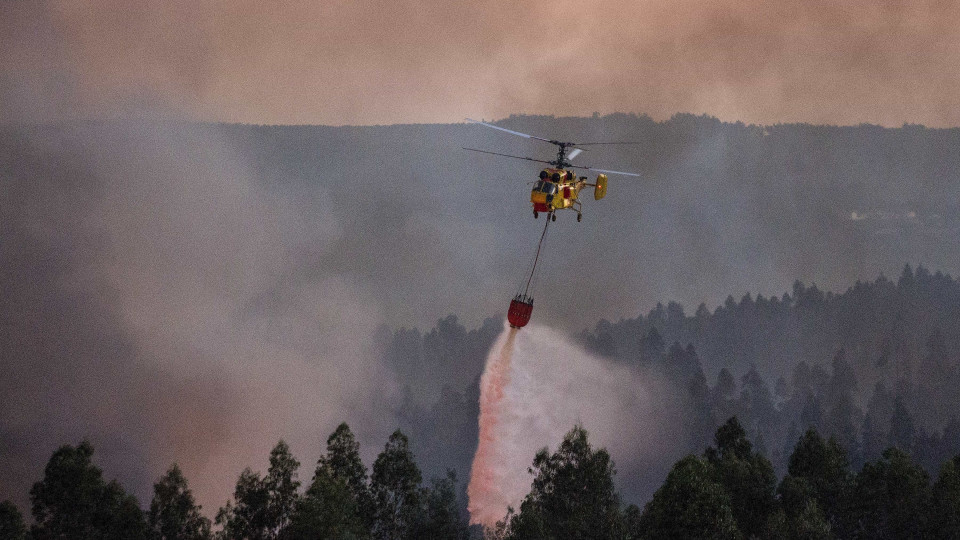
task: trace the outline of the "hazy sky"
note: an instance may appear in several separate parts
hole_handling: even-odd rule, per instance
[[[392,305],[407,304],[405,326],[473,308],[473,321],[506,307],[519,267],[502,254],[533,247],[540,222],[532,222],[524,188],[489,191],[492,213],[461,193],[523,169],[448,151],[472,140],[507,141],[474,125],[441,142],[439,128],[429,131],[410,154],[396,127],[362,135],[382,145],[354,149],[349,132],[330,139],[323,159],[294,161],[368,187],[380,178],[348,175],[396,160],[400,180],[422,188],[345,200],[364,203],[341,208],[333,185],[313,180],[313,169],[262,171],[272,162],[199,125],[176,131],[166,123],[121,123],[56,130],[20,126],[5,133],[0,254],[0,318],[7,325],[0,336],[0,499],[13,496],[25,509],[27,490],[56,446],[90,437],[106,469],[146,501],[151,483],[172,461],[179,461],[209,514],[223,502],[243,466],[261,468],[275,440],[286,437],[309,470],[326,435],[343,419],[355,426],[369,460],[395,425],[393,416],[380,415],[398,394],[367,342]],[[960,125],[960,12],[952,2],[682,0],[633,2],[389,0],[254,2],[64,1],[0,0],[0,122],[152,115],[213,121],[294,124],[458,123],[465,117],[501,118],[514,113],[585,115],[618,111],[644,113],[660,119],[685,111],[762,124],[783,122]],[[735,277],[756,290],[762,273],[778,294],[796,277],[823,277],[832,261],[793,259],[764,251],[790,223],[740,211],[753,199],[705,189],[693,182],[648,189],[638,183],[592,208],[579,231],[586,240],[569,259],[560,249],[545,255],[545,282],[559,283],[567,268],[611,267],[645,301],[744,292]],[[648,171],[708,171],[734,154],[719,138],[645,164]],[[557,317],[587,327],[598,319],[587,307],[618,317],[605,282],[592,280],[579,288],[582,304],[555,299]],[[656,241],[599,258],[605,228],[620,223],[622,236],[658,233]],[[262,149],[283,148],[313,154],[317,138],[284,147],[266,134]],[[419,298],[436,283],[452,283],[429,298]],[[392,297],[374,285],[401,283]],[[625,160],[600,161],[607,167],[627,168]],[[537,317],[551,313],[544,296]],[[690,292],[679,285],[706,282]]]
[[[960,125],[960,13],[954,2],[934,0],[779,1],[775,0],[548,1],[350,0],[251,2],[106,0],[43,2],[0,2],[0,87],[8,116],[15,108],[35,107],[44,115],[115,116],[146,109],[172,110],[191,118],[232,122],[354,124],[453,122],[470,115],[496,119],[514,113],[578,115],[619,111],[646,113],[660,120],[677,112],[697,112],[750,123],[802,122],[844,124],[867,122],[898,126],[905,122],[939,126]]]

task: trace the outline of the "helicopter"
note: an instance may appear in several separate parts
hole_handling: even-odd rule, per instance
[[[584,151],[581,146],[613,144],[640,144],[635,142],[602,142],[580,143],[567,142],[530,135],[480,121],[467,118],[466,121],[495,129],[525,138],[539,140],[557,146],[557,159],[549,161],[465,147],[465,150],[547,164],[551,166],[541,170],[530,195],[534,218],[538,218],[540,213],[546,213],[548,220],[556,221],[556,214],[558,210],[570,209],[576,211],[578,222],[582,221],[582,204],[579,198],[581,190],[588,186],[593,187],[595,201],[606,197],[608,174],[613,174],[639,177],[639,174],[573,165],[569,162]],[[581,169],[600,173],[592,184],[587,176],[580,176],[568,169]]]

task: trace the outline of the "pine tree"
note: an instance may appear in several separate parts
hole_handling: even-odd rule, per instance
[[[778,488],[780,507],[767,522],[763,537],[803,540],[832,539],[831,526],[818,503],[813,488],[806,479],[787,475],[783,480]]]
[[[815,430],[810,429],[798,441],[789,459],[788,474],[781,484],[781,489],[790,482],[802,482],[809,487],[811,498],[815,501],[827,520],[834,530],[841,530],[845,517],[845,503],[853,484],[853,478],[849,470],[849,463],[844,449],[832,438],[826,442]]]
[[[693,538],[738,539],[742,537],[732,510],[730,498],[725,489],[715,479],[716,475],[710,463],[693,455],[682,459],[673,466],[664,483],[645,507],[643,513],[627,533],[632,538],[656,539],[661,538]]]
[[[27,529],[22,515],[14,504],[10,501],[4,501],[0,503],[0,538],[11,540],[23,540],[26,536]]]
[[[877,462],[867,463],[857,476],[850,506],[850,521],[853,525],[848,531],[850,535],[859,538],[921,538],[926,526],[927,511],[932,501],[928,475],[923,469],[913,463],[908,454],[897,448],[890,448],[883,453],[883,458]]]
[[[535,475],[530,493],[525,497],[517,514],[511,518],[508,538],[514,539],[565,538],[598,539],[616,538],[622,534],[622,520],[619,507],[619,499],[614,486],[615,467],[606,449],[593,450],[588,440],[588,433],[579,425],[566,434],[555,453],[551,454],[545,448],[535,455],[531,473]]]
[[[359,456],[359,445],[347,424],[342,422],[327,439],[327,453],[319,459],[311,484],[297,505],[289,527],[288,538],[364,538],[369,537],[373,521],[374,506],[367,481],[367,471]]]
[[[469,532],[467,524],[460,514],[456,493],[457,479],[454,471],[448,469],[446,478],[432,480],[432,485],[425,493],[423,509],[415,526],[415,530],[412,536],[416,538],[431,539],[469,540]]]
[[[60,538],[89,538],[126,540],[146,538],[146,522],[135,498],[125,493],[116,480],[106,484],[102,477],[102,471],[92,464],[93,447],[85,440],[76,447],[66,445],[54,452],[45,469],[43,479],[34,484],[30,492],[34,521],[30,534],[33,540],[42,540]]]
[[[716,447],[706,449],[705,456],[713,468],[716,480],[730,496],[730,504],[739,530],[747,537],[761,534],[768,519],[774,511],[776,506],[775,492],[776,484],[776,477],[771,464],[764,456],[753,451],[752,445],[736,417],[732,417],[718,429],[715,438]]]
[[[174,464],[154,485],[154,494],[148,514],[148,522],[152,538],[156,540],[202,540],[211,538],[211,527],[210,520],[201,514],[201,507],[195,504],[193,495],[188,486],[187,482],[178,466]]]
[[[282,440],[271,450],[268,473],[263,482],[269,494],[268,505],[269,526],[274,536],[278,535],[289,523],[298,498],[298,490],[301,484],[297,479],[297,470],[300,464],[293,456],[288,445]]]
[[[370,537],[370,528],[362,519],[356,500],[350,488],[342,478],[334,476],[330,467],[318,467],[311,484],[304,495],[297,501],[290,523],[284,530],[282,539],[333,538],[345,540],[364,539]]]
[[[234,499],[219,510],[215,522],[223,528],[217,536],[224,540],[268,540],[272,538],[271,522],[268,509],[270,496],[268,488],[260,475],[247,468],[241,474],[235,486]]]
[[[262,478],[248,468],[243,471],[235,487],[234,502],[230,502],[218,512],[215,522],[223,527],[219,537],[231,540],[268,540],[280,537],[292,518],[298,499],[298,490],[300,483],[296,479],[299,462],[291,455],[288,445],[281,439],[271,452],[268,474]]]
[[[371,489],[375,505],[373,535],[377,540],[403,540],[409,538],[419,516],[423,495],[421,487],[422,475],[414,460],[407,437],[398,429],[390,437],[384,448],[375,461],[371,478]]]
[[[939,476],[932,489],[932,504],[927,512],[928,520],[924,537],[934,539],[953,539],[960,538],[960,454],[942,465]]]

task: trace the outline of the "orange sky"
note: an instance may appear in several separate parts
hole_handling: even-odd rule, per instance
[[[755,123],[802,122],[844,124],[867,122],[897,127],[905,122],[939,126],[960,126],[960,11],[953,2],[930,0],[779,1],[775,0],[658,0],[621,1],[523,0],[340,0],[252,2],[106,0],[98,1],[0,2],[0,118],[23,115],[34,118],[121,116],[144,110],[171,112],[195,119],[236,122],[350,124],[456,122],[466,116],[496,118],[515,113],[585,115],[618,111],[645,113],[662,120],[676,112],[706,113],[725,119]]]

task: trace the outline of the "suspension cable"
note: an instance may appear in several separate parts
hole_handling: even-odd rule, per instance
[[[546,222],[538,244],[533,266],[532,268],[524,289],[523,295],[526,296],[528,292],[537,267],[539,256],[550,221],[551,214],[549,212],[546,217]]]

